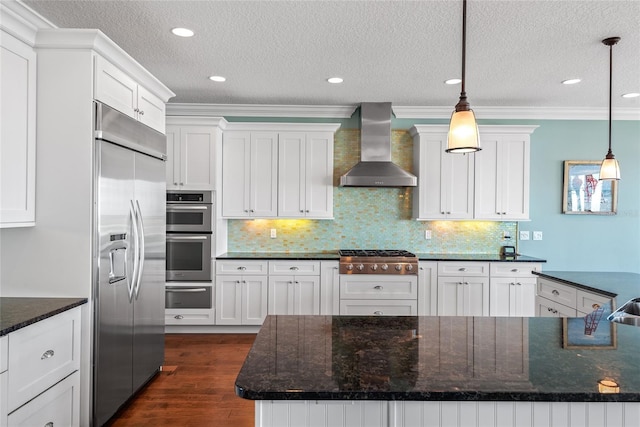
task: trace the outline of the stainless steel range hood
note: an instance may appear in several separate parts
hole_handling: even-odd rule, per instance
[[[417,185],[417,177],[391,162],[391,118],[392,110],[390,101],[381,103],[362,103],[360,108],[361,120],[361,161],[340,178],[340,186],[351,187],[408,187]]]

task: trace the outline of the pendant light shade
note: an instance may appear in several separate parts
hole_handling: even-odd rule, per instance
[[[467,153],[481,150],[480,145],[479,134],[476,119],[467,99],[465,88],[466,37],[466,12],[467,0],[463,0],[462,46],[462,65],[461,88],[460,98],[451,117],[448,135],[446,152],[455,153]]]
[[[611,145],[612,135],[611,137],[612,119],[612,72],[613,68],[612,63],[612,47],[620,41],[620,37],[611,37],[602,40],[602,43],[609,47],[610,51],[609,88],[609,110],[608,133],[608,151],[605,158],[602,163],[599,176],[599,180],[620,180],[620,170],[618,162],[612,152]]]

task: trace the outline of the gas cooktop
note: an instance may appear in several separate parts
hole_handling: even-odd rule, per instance
[[[417,274],[418,270],[418,260],[416,255],[405,250],[373,250],[350,249],[346,250],[339,250],[340,259],[339,266],[339,270],[340,274]]]

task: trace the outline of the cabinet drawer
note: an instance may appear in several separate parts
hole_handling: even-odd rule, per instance
[[[165,325],[211,325],[215,324],[215,311],[214,307],[209,309],[165,309]]]
[[[542,278],[537,278],[537,295],[558,303],[576,309],[576,302],[577,292],[576,288],[553,281]]]
[[[8,369],[10,374],[8,384],[8,411],[11,412],[62,379],[79,369],[80,327],[80,308],[75,308],[67,311],[14,332],[9,335],[9,352]]]
[[[12,427],[25,426],[23,427],[42,426],[65,426],[72,427],[79,426],[79,406],[77,403],[80,399],[79,394],[80,374],[76,372],[38,396],[12,413],[8,417],[8,426]]]
[[[489,263],[481,262],[438,262],[438,276],[489,276]]]
[[[415,316],[417,313],[417,301],[409,300],[340,300],[340,315],[390,316]]]
[[[269,275],[277,274],[280,275],[286,274],[297,275],[320,275],[320,261],[269,261]]]
[[[577,290],[577,303],[576,308],[579,313],[584,313],[588,314],[600,307],[604,307],[605,316],[609,314],[613,311],[612,299],[606,296],[581,290]]]
[[[1,337],[0,338],[0,373],[5,371],[7,370],[8,358],[8,336],[6,335]]]
[[[532,277],[532,271],[541,271],[542,267],[540,263],[524,263],[502,262],[490,263],[490,275],[498,277]]]
[[[537,301],[537,316],[542,317],[577,317],[577,312],[575,309],[545,298],[538,297],[536,303]]]
[[[417,277],[411,275],[391,277],[387,276],[379,277],[373,277],[373,275],[363,275],[359,276],[351,275],[347,275],[340,278],[340,299],[368,299],[372,300],[381,299],[386,299],[417,300]]]
[[[246,275],[261,274],[263,275],[267,274],[268,268],[268,261],[224,261],[218,260],[215,262],[216,266],[216,274],[239,274]]]

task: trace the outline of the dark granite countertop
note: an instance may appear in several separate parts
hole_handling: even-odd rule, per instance
[[[229,252],[216,256],[216,259],[223,260],[265,260],[339,260],[338,251],[332,252],[294,252],[290,253],[284,252]],[[546,262],[546,260],[523,255],[519,255],[514,257],[504,257],[499,254],[445,254],[415,253],[419,260],[428,261],[474,261],[497,262]]]
[[[493,317],[433,317],[267,316],[236,380],[236,395],[251,400],[374,400],[494,401],[640,401],[640,328],[628,325],[615,325],[602,318],[598,324],[596,340],[584,335],[585,319]],[[606,394],[598,391],[598,380],[615,380],[619,385],[619,393]]]
[[[19,297],[0,297],[0,336],[2,336],[78,306],[86,303],[88,298],[43,298],[31,297],[27,298]]]

